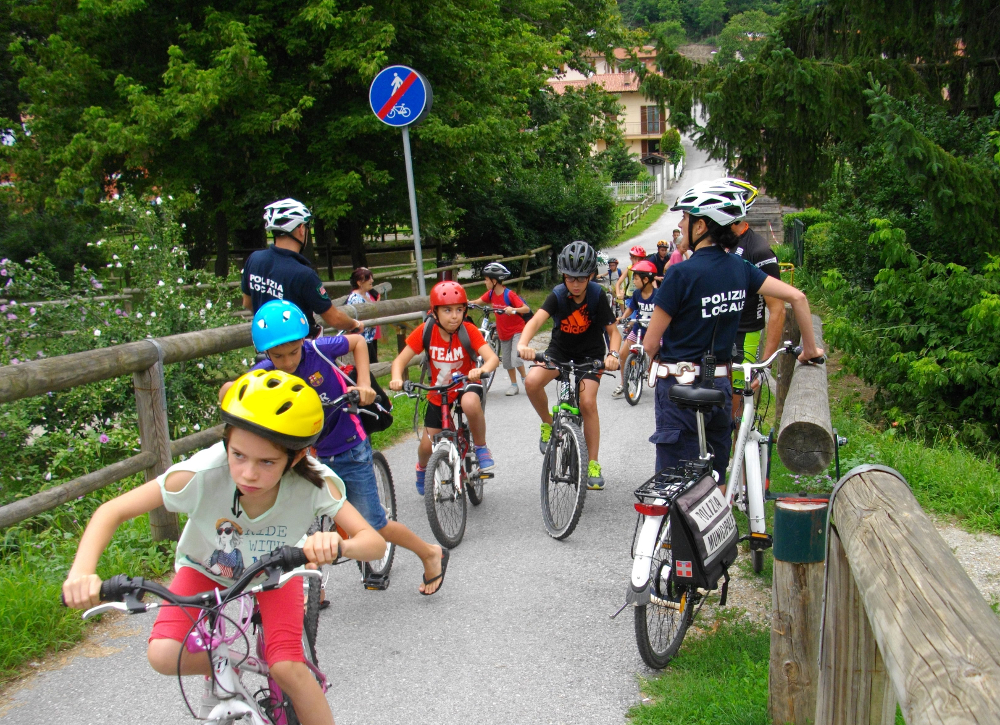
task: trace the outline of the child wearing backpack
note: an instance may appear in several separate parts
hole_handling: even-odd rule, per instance
[[[426,322],[407,337],[406,345],[392,363],[390,388],[395,391],[402,391],[404,370],[414,356],[426,350],[430,368],[432,385],[443,385],[449,382],[454,374],[465,374],[469,380],[459,394],[458,390],[449,393],[449,403],[459,401],[468,422],[480,471],[485,472],[495,471],[495,463],[486,444],[486,427],[482,399],[484,393],[482,385],[478,382],[483,374],[491,372],[499,366],[499,360],[476,327],[465,319],[468,301],[465,289],[456,281],[444,281],[436,284],[430,292],[431,313]],[[416,470],[416,484],[418,492],[423,496],[425,468],[432,452],[432,438],[442,430],[441,408],[441,394],[428,393],[428,405],[424,422],[424,433],[419,443]],[[476,367],[477,354],[484,361],[482,367]]]
[[[517,356],[517,347],[526,322],[525,315],[530,319],[531,309],[519,296],[504,285],[503,281],[511,277],[511,272],[503,265],[495,262],[487,265],[482,272],[486,280],[487,292],[480,297],[478,301],[490,304],[496,312],[496,326],[501,345],[501,353],[504,369],[508,371],[511,384],[505,395],[512,396],[519,394],[515,368],[519,373],[523,381],[526,375],[522,360]]]
[[[359,391],[361,405],[370,405],[377,395],[368,384],[355,383],[336,365],[336,358],[352,352],[359,381],[370,381],[368,349],[365,339],[359,335],[323,337],[316,340],[306,339],[309,329],[304,313],[292,303],[282,300],[272,300],[261,307],[253,317],[252,338],[256,349],[269,357],[252,368],[267,370],[278,369],[302,379],[318,393],[323,404],[324,425],[314,448],[319,461],[333,470],[344,481],[347,499],[385,540],[411,550],[420,557],[424,568],[423,583],[418,589],[422,595],[434,594],[442,586],[449,555],[439,546],[423,540],[401,522],[389,520],[380,501],[373,463],[373,450],[362,419],[330,404],[350,389]],[[367,565],[362,564],[362,585],[368,590],[385,590],[389,584],[388,577],[377,577]],[[381,404],[391,407],[387,399]]]
[[[546,355],[564,362],[581,362],[604,358],[605,369],[618,370],[621,338],[606,292],[592,279],[597,269],[597,254],[590,245],[582,241],[574,241],[563,249],[557,260],[557,268],[564,281],[555,288],[524,328],[518,349],[519,356],[525,360],[533,360],[536,353],[529,343],[543,323],[551,317],[554,321],[552,336]],[[589,373],[581,381],[579,400],[589,457],[588,474],[588,489],[603,490],[604,480],[598,459],[600,432],[597,402],[600,373]],[[535,366],[530,370],[525,381],[526,392],[541,421],[540,449],[544,455],[552,430],[552,421],[545,386],[559,376],[559,372]],[[605,333],[609,336],[611,352],[607,352]]]

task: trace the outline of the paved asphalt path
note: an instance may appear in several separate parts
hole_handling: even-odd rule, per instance
[[[640,700],[639,678],[654,674],[643,666],[635,646],[631,609],[612,622],[608,617],[622,604],[630,570],[630,547],[635,520],[632,491],[652,473],[653,395],[647,389],[637,408],[610,397],[617,380],[605,380],[599,395],[606,490],[589,492],[578,528],[566,542],[553,541],[546,533],[540,517],[538,421],[524,394],[505,398],[506,380],[498,379],[487,401],[488,440],[499,467],[495,480],[488,483],[484,505],[470,509],[465,539],[453,553],[443,588],[430,598],[417,593],[422,568],[414,554],[398,549],[388,591],[363,591],[354,565],[335,567],[327,587],[334,604],[321,615],[318,648],[321,666],[333,681],[328,696],[338,725],[488,723],[519,725],[564,724],[621,725],[629,708]],[[55,723],[66,725],[133,722],[153,725],[189,722],[175,680],[154,674],[145,660],[145,646],[153,614],[126,618],[102,627],[88,642],[9,691],[0,702],[0,725]],[[400,520],[431,541],[423,503],[413,484],[416,441],[412,436],[385,452],[395,477]],[[699,151],[689,153],[691,172],[683,181],[699,180]],[[669,213],[657,228],[676,225]]]

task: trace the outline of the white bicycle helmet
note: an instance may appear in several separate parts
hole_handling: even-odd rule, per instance
[[[707,182],[703,182],[695,187],[701,189],[712,189],[724,194],[731,195],[735,194],[741,196],[744,202],[745,207],[748,211],[758,197],[758,189],[748,182],[734,177],[725,177]]]
[[[691,216],[707,218],[722,226],[728,226],[743,219],[746,215],[746,207],[742,193],[738,192],[739,188],[728,184],[721,186],[716,182],[707,182],[693,187],[678,197],[670,211],[686,211]]]
[[[310,222],[312,215],[309,209],[299,201],[291,198],[287,198],[265,206],[264,219],[267,232],[274,232],[279,235],[288,235],[299,226]]]
[[[502,281],[511,277],[511,272],[502,264],[495,262],[490,262],[483,270],[483,276],[500,280]]]

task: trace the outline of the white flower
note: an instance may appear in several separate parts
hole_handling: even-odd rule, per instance
[[[246,358],[245,358],[243,360],[242,358],[242,363],[245,367],[248,363]]]
[[[120,257],[116,254],[113,254],[113,258],[114,260],[118,260],[119,258]]]
[[[137,318],[140,319],[144,316],[142,314],[141,312],[137,312],[136,315]]]
[[[95,245],[91,242],[90,242],[86,244],[88,245],[86,246],[91,247]]]
[[[180,303],[179,308],[180,309],[182,310],[186,308],[186,306],[182,303]]]
[[[112,268],[113,265],[110,263],[109,263],[105,266],[108,268]]]
[[[193,428],[197,431],[200,430],[200,425],[198,424],[194,424]]]
[[[51,472],[47,472],[44,477],[45,481],[51,481],[52,476]]]
[[[204,364],[199,362],[198,364],[197,362],[197,367],[200,369],[204,369]]]
[[[122,267],[122,263],[121,262],[117,262],[115,266],[117,267],[115,268],[120,268]]]
[[[231,302],[228,302],[226,303],[227,309],[230,308],[231,308],[232,304]]]
[[[183,280],[182,278],[178,278],[177,281],[178,284],[183,284]]]
[[[182,229],[186,229],[186,223],[181,223],[181,225]]]
[[[151,215],[152,212],[147,210],[146,213],[146,215]]]
[[[208,309],[211,309],[213,305],[211,301],[207,301],[205,306],[207,310]]]
[[[140,249],[138,245],[134,245],[133,250],[134,251],[139,251],[139,249]]]
[[[98,245],[96,246],[101,246],[105,240],[101,239],[103,240],[98,240],[96,244]]]
[[[100,337],[101,335],[102,334],[100,329],[95,329],[93,332],[94,336],[96,337]]]
[[[150,312],[150,317],[154,318],[157,316],[155,311],[151,311],[153,312]]]
[[[157,284],[159,285],[157,286],[164,286],[165,284],[165,282],[163,280],[159,280]]]

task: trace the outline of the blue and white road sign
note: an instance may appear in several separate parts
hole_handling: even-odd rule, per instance
[[[371,84],[369,95],[371,109],[378,119],[390,126],[401,127],[412,125],[423,119],[430,110],[433,96],[430,84],[422,74],[406,66],[396,65],[383,69]]]

